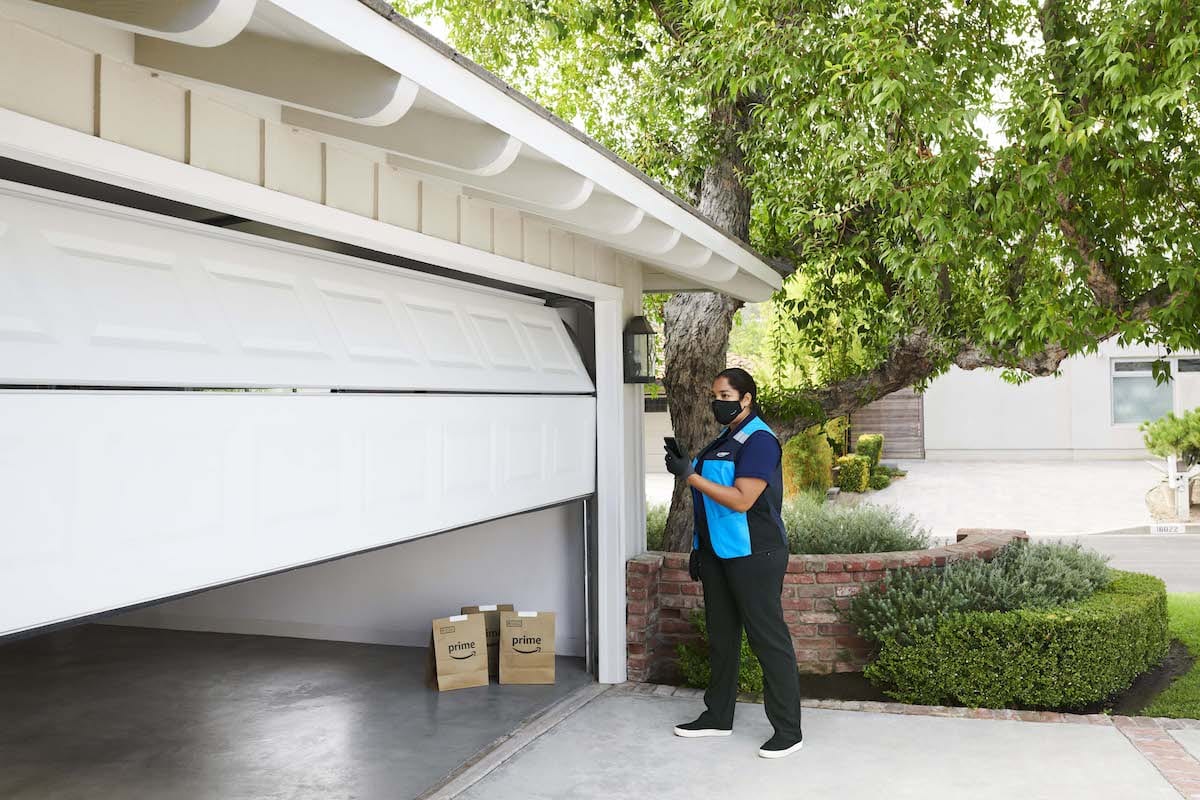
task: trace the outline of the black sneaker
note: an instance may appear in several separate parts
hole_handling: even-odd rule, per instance
[[[803,739],[794,739],[776,734],[759,748],[758,755],[764,758],[782,758],[800,750],[803,745]]]
[[[692,722],[674,726],[674,734],[681,737],[690,738],[712,737],[719,736],[728,736],[732,734],[732,729],[720,728],[714,727],[703,720],[703,717]]]

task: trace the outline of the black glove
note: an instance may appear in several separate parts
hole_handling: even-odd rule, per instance
[[[690,554],[689,563],[689,574],[692,580],[696,581],[700,580],[700,551],[697,549],[693,549]]]
[[[672,452],[664,446],[665,454],[665,461],[666,469],[672,474],[681,479],[686,479],[689,475],[695,473],[691,464],[691,460],[686,454],[680,455]]]

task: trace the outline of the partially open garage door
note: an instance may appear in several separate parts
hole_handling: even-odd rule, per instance
[[[0,385],[0,485],[3,489],[4,534],[0,539],[0,636],[348,554],[589,494],[594,490],[595,412],[592,384],[556,312],[535,300],[353,259],[0,182]]]

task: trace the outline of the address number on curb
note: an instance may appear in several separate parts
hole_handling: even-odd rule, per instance
[[[1180,523],[1161,523],[1159,524],[1153,524],[1150,526],[1152,534],[1182,534],[1186,532],[1186,528],[1184,524]]]

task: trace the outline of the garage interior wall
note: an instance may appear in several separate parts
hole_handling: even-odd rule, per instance
[[[462,605],[511,602],[522,610],[555,611],[557,654],[582,657],[584,648],[582,504],[577,502],[488,522],[375,551],[214,590],[130,612],[103,621],[109,624],[294,637],[407,646],[426,646],[432,619],[458,612]]]

